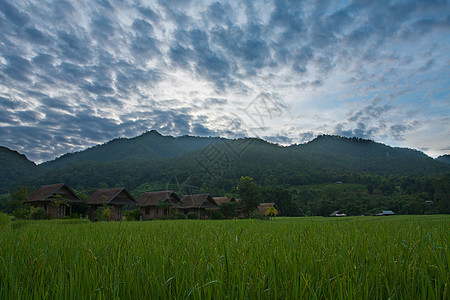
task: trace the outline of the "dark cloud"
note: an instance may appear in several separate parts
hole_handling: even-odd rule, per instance
[[[302,143],[310,141],[316,136],[313,131],[306,131],[308,132],[303,132],[299,134],[299,141]]]
[[[363,89],[377,92],[378,98],[356,108],[335,124],[334,133],[369,138],[385,135],[398,140],[417,127],[405,112],[394,121],[392,116],[399,111],[397,99],[407,102],[406,97],[426,98],[416,94],[415,75],[436,82],[428,75],[441,69],[445,63],[450,25],[447,1],[356,1],[336,3],[328,1],[216,1],[205,6],[195,1],[159,1],[142,4],[116,1],[51,1],[45,5],[38,1],[0,1],[0,100],[2,129],[0,143],[14,148],[36,153],[35,159],[51,158],[77,147],[105,141],[113,137],[135,135],[152,127],[166,134],[212,135],[216,132],[232,137],[245,135],[250,131],[241,120],[230,117],[198,116],[200,112],[231,108],[230,93],[248,98],[253,94],[282,90],[289,98],[308,89],[321,92],[331,76],[345,74],[344,82],[355,89],[355,96],[341,95],[340,104],[347,101],[341,97],[368,99],[374,96]],[[187,94],[172,101],[161,101],[156,94],[164,94],[163,99],[172,99],[170,84],[176,85],[180,73],[214,91],[202,91],[198,94]],[[448,85],[445,76],[440,77],[446,87],[427,86],[428,91],[441,90],[425,97],[441,99]],[[273,142],[287,143],[291,137],[266,133]],[[310,127],[298,136],[302,142],[314,137]],[[186,98],[195,99],[195,107],[187,108]],[[161,93],[158,84],[168,79]],[[202,98],[202,92],[211,94]]]
[[[16,26],[21,27],[25,26],[29,21],[29,16],[24,12],[14,6],[14,4],[7,2],[9,1],[4,0],[0,0],[0,10],[3,14],[10,22]]]
[[[86,63],[90,61],[91,55],[91,49],[89,39],[83,31],[78,34],[74,32],[65,32],[61,31],[57,33],[58,38],[57,42],[62,56],[66,59],[78,63]]]
[[[37,29],[33,26],[29,26],[24,29],[24,38],[29,41],[38,44],[45,44],[49,42],[49,38],[41,31]]]
[[[292,139],[286,136],[277,135],[275,136],[265,136],[263,139],[270,142],[280,144],[292,144]]]
[[[5,58],[7,62],[6,66],[2,70],[7,77],[20,81],[29,82],[29,76],[31,75],[32,67],[29,61],[20,56],[16,55],[7,55]]]
[[[0,104],[1,110],[8,109],[13,110],[19,108],[20,104],[18,102],[14,101],[11,100],[0,96]]]

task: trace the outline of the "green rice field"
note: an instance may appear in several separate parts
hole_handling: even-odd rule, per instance
[[[0,299],[273,299],[449,299],[449,269],[450,259],[449,242],[450,215],[429,216],[358,217],[340,218],[278,218],[272,221],[250,220],[190,220],[93,223],[83,220],[18,221],[3,221],[0,236]]]

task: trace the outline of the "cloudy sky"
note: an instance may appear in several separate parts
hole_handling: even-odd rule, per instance
[[[434,157],[450,151],[450,5],[448,1],[291,1],[189,1],[185,0],[135,1],[109,0],[97,1],[30,0],[24,1],[0,0],[0,144],[25,154],[33,161],[41,162],[71,151],[78,151],[117,137],[133,137],[153,128],[163,134],[236,137],[254,136],[285,145],[309,141],[319,134],[333,134],[366,138],[391,145],[419,149]]]

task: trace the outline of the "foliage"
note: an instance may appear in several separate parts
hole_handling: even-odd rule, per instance
[[[95,218],[95,220],[100,221],[109,221],[112,219],[113,211],[113,206],[103,205],[96,209],[96,210],[94,214]]]
[[[190,220],[195,219],[199,219],[199,217],[198,213],[192,212],[191,212],[187,214],[187,219],[192,219]]]
[[[237,217],[237,211],[239,204],[238,202],[225,202],[221,204],[220,203],[219,209],[223,217],[228,218],[233,218]]]
[[[50,216],[43,208],[39,207],[31,207],[30,218],[30,219],[35,220],[43,220],[52,218]]]
[[[217,220],[221,220],[222,218],[222,213],[220,211],[216,210],[215,210],[213,211],[212,212],[212,219]]]
[[[260,188],[254,181],[252,177],[246,176],[241,178],[236,189],[238,192],[241,200],[240,205],[241,203],[242,210],[245,215],[248,215],[257,208],[260,203]]]
[[[10,229],[11,218],[8,214],[0,212],[0,232],[3,232]]]
[[[28,219],[30,216],[30,208],[25,206],[24,207],[20,207],[18,208],[12,213],[15,218],[20,219]]]
[[[187,221],[119,222],[92,223],[79,220],[20,221],[7,232],[0,231],[1,252],[7,254],[7,259],[2,259],[0,265],[0,290],[3,299],[64,299],[69,298],[92,299],[279,299],[340,299],[344,298],[365,299],[448,299],[449,266],[448,261],[450,216],[395,216],[387,218],[363,217],[351,217],[342,219],[324,218],[278,218],[274,221],[242,220],[208,222],[191,220]]]
[[[274,217],[278,215],[278,211],[274,206],[270,206],[269,208],[268,206],[264,214],[269,217],[273,216]]]
[[[141,218],[141,214],[138,207],[134,209],[127,210],[124,212],[124,216],[128,219],[126,220],[133,221],[139,221]]]

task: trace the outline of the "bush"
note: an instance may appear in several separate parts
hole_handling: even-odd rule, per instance
[[[181,213],[178,213],[172,216],[174,216],[174,219],[185,219],[187,218],[185,214]]]
[[[13,216],[17,218],[18,219],[28,219],[30,215],[30,209],[28,208],[18,208],[13,212]]]
[[[95,218],[95,220],[100,221],[110,221],[112,217],[113,212],[113,208],[112,207],[107,205],[103,205],[96,210],[94,214]]]
[[[3,213],[0,213],[0,231],[4,232],[5,231],[9,230],[11,226],[10,225],[11,221],[11,217],[7,214]]]
[[[187,219],[199,219],[199,217],[197,213],[193,212],[189,213],[188,212]]]
[[[124,215],[128,221],[139,221],[141,217],[141,214],[138,208],[134,209],[125,211]]]
[[[212,219],[217,220],[223,219],[222,218],[222,213],[220,211],[216,210],[215,210],[213,211],[212,212]]]
[[[42,220],[49,219],[51,218],[49,214],[47,214],[46,210],[42,209],[44,208],[37,207],[33,207],[32,209],[31,207],[31,211],[30,218],[33,220]]]

